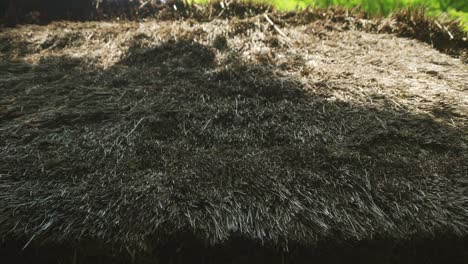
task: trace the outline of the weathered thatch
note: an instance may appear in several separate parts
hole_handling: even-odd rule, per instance
[[[157,254],[213,247],[223,250],[231,245],[264,246],[264,250],[277,250],[333,248],[365,244],[371,253],[377,247],[391,257],[394,245],[416,244],[415,248],[437,248],[440,241],[448,241],[451,254],[461,260],[468,233],[468,78],[468,67],[458,59],[447,56],[418,41],[387,34],[366,33],[337,21],[325,19],[301,23],[292,21],[308,18],[274,13],[225,18],[221,11],[212,13],[212,20],[181,19],[176,21],[56,23],[45,26],[26,26],[0,31],[0,238],[7,249],[30,248],[34,250],[61,248],[134,256]]]
[[[0,24],[13,25],[25,23],[37,23],[42,24],[60,20],[92,20],[96,21],[115,20],[144,20],[150,18],[155,18],[159,20],[190,19],[195,19],[199,21],[209,21],[215,18],[229,18],[234,17],[243,18],[252,17],[264,12],[274,11],[274,6],[241,0],[225,1],[213,1],[205,5],[194,4],[193,1],[177,0],[37,0],[0,0],[0,17]],[[395,33],[400,36],[414,38],[426,42],[442,52],[460,57],[466,62],[468,58],[468,32],[464,30],[459,21],[445,17],[438,17],[428,16],[424,8],[408,8],[395,11],[389,18],[373,17],[357,7],[351,10],[338,7],[330,8],[307,8],[301,11],[287,12],[281,12],[276,14],[281,21],[294,24],[315,22],[319,21],[324,22],[329,26],[348,29],[353,28],[380,33]]]

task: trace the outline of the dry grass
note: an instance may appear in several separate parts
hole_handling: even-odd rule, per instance
[[[328,21],[346,28],[359,28],[370,32],[387,33],[395,33],[401,36],[413,38],[426,42],[441,51],[461,58],[466,62],[468,55],[468,32],[464,31],[459,21],[445,17],[428,16],[425,9],[412,7],[399,10],[391,14],[389,18],[369,15],[360,8],[348,9],[338,7],[322,8],[307,8],[301,11],[289,12],[277,12],[272,5],[233,0],[224,2],[212,1],[206,4],[190,4],[186,1],[168,1],[166,5],[158,1],[149,1],[144,6],[137,1],[129,2],[113,2],[101,4],[98,9],[94,9],[95,4],[91,4],[87,1],[82,1],[83,4],[57,6],[52,2],[53,8],[46,5],[42,5],[39,12],[23,12],[15,13],[14,19],[9,23],[45,23],[62,19],[103,21],[108,20],[142,20],[155,18],[159,20],[192,19],[199,21],[209,21],[215,18],[228,18],[235,17],[242,18],[253,17],[265,12],[274,12],[281,20],[290,23],[309,23],[318,21]],[[0,16],[0,24],[8,21],[8,12]],[[56,11],[48,17],[40,13],[48,14],[47,8]],[[31,8],[20,9],[26,11],[35,9]],[[5,3],[0,2],[0,9],[2,4],[6,7]]]

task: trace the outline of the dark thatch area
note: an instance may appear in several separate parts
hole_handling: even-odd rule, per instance
[[[382,24],[355,17],[341,18],[328,15],[266,13],[253,11],[246,17],[222,11],[211,11],[210,19],[190,18],[111,22],[56,22],[45,26],[29,25],[0,29],[0,254],[9,262],[44,262],[101,263],[134,261],[141,263],[305,263],[312,261],[330,263],[466,263],[468,227],[468,66],[460,59],[441,53],[421,41],[365,29]],[[451,48],[459,55],[465,52],[466,39]]]

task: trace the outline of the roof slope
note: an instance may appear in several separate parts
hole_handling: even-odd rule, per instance
[[[283,24],[270,14],[276,29],[261,15],[246,18],[214,19],[203,23],[190,20],[104,23],[57,23],[46,26],[26,26],[0,31],[0,90],[0,238],[31,243],[79,243],[87,241],[134,250],[148,250],[184,234],[216,246],[237,238],[285,247],[292,244],[314,247],[325,243],[385,239],[397,242],[439,236],[467,237],[468,231],[468,67],[459,60],[440,53],[423,43],[389,34],[374,34],[340,27],[330,21],[319,21],[304,25]]]

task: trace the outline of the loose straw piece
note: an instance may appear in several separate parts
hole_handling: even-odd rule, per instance
[[[264,14],[265,19],[269,22],[280,35],[288,39],[290,38],[277,26],[276,25],[268,16],[267,14]]]

